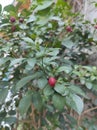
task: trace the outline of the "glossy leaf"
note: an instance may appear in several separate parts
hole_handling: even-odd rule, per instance
[[[22,116],[27,113],[28,110],[31,105],[32,93],[26,93],[26,95],[20,100],[19,107],[19,111]]]
[[[57,72],[63,72],[61,71],[68,73],[70,73],[72,70],[71,66],[62,66],[58,68]]]
[[[49,96],[53,94],[54,92],[54,90],[48,85],[44,88],[43,92],[45,96]]]
[[[32,103],[36,109],[40,111],[41,110],[42,110],[43,103],[42,100],[42,95],[41,97],[40,93],[36,92],[34,94],[33,92],[32,99]]]
[[[71,85],[67,88],[71,90],[70,91],[75,93],[84,97],[86,97],[86,95],[84,91],[79,87],[81,86]]]
[[[54,105],[57,109],[61,111],[62,110],[64,109],[65,105],[65,97],[63,97],[57,94],[55,94],[52,99]]]
[[[0,89],[0,104],[3,104],[1,103],[5,102],[5,100],[8,94],[8,88],[2,88],[4,89]]]
[[[81,98],[75,94],[71,94],[69,98],[69,95],[67,98],[66,96],[66,101],[69,106],[73,109],[80,115],[82,112],[84,108],[83,100]]]
[[[71,49],[76,45],[72,42],[73,41],[66,39],[68,40],[64,39],[62,42],[62,46],[63,44],[66,48]]]
[[[23,78],[16,84],[15,89],[16,87],[16,91],[19,91],[20,88],[24,87],[24,85],[25,85],[30,81],[37,77],[40,77],[41,75],[41,73],[37,72],[34,74]]]
[[[35,11],[38,11],[43,10],[47,8],[53,4],[54,2],[53,1],[45,0],[44,2],[39,5],[37,6],[39,7],[36,7]]]
[[[11,61],[10,66],[17,65],[15,64],[19,64],[26,58],[19,58],[15,59],[11,59]]]
[[[43,78],[40,78],[38,81],[38,86],[41,90],[42,89],[45,87],[47,83],[47,79]]]
[[[62,95],[65,93],[66,87],[62,84],[56,84],[54,88],[55,91]]]
[[[27,58],[27,62],[31,67],[32,69],[36,63],[36,58],[29,58],[28,60]]]

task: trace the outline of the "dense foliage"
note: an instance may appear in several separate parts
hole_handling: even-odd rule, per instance
[[[16,130],[53,130],[59,128],[62,130],[96,130],[97,126],[96,127],[97,121],[96,119],[97,113],[96,107],[97,103],[97,68],[88,64],[88,59],[90,56],[91,48],[96,46],[96,28],[88,21],[84,21],[82,15],[72,13],[72,8],[63,0],[57,0],[57,2],[52,1],[48,0],[34,0],[29,10],[22,10],[22,12],[18,12],[20,3],[15,7],[12,5],[6,6],[2,12],[2,7],[0,6],[0,60],[0,124],[1,130],[5,130],[10,129],[5,124],[9,124],[10,128],[16,128]],[[96,110],[92,114],[91,113],[92,110]],[[3,123],[5,126],[3,129]]]

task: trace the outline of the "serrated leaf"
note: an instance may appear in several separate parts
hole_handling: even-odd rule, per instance
[[[8,88],[3,88],[5,89],[0,89],[0,104],[2,104],[5,100],[8,94]]]
[[[61,111],[62,110],[64,109],[65,103],[65,97],[60,96],[62,95],[55,94],[52,99],[54,105],[57,109]]]
[[[31,104],[32,94],[33,93],[31,93],[26,95],[20,100],[19,107],[19,111],[21,115],[22,115],[26,114]]]

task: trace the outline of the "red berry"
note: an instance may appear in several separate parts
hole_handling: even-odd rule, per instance
[[[22,19],[21,17],[19,20],[20,23],[23,23],[24,21],[23,17]]]
[[[72,28],[69,26],[66,27],[67,32],[72,32]]]
[[[94,28],[97,29],[97,25],[95,25]]]
[[[16,20],[14,17],[11,17],[10,20],[13,24]]]
[[[11,29],[12,33],[13,32],[16,30],[16,26],[12,26]]]
[[[56,83],[56,79],[54,77],[50,77],[48,80],[48,84],[52,87],[54,87]]]

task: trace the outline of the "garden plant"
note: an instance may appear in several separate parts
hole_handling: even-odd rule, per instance
[[[24,0],[17,0],[18,2],[17,6],[10,5],[6,6],[2,11],[2,7],[0,4],[0,130],[54,130],[58,129],[63,130],[97,130],[97,75],[97,68],[89,63],[88,60],[91,55],[91,51],[93,47],[96,48],[97,43],[96,32],[97,34],[96,21],[93,25],[89,21],[85,21],[83,15],[79,13],[74,13],[71,6],[63,0],[33,0],[29,8],[19,11],[19,8],[23,1]]]

